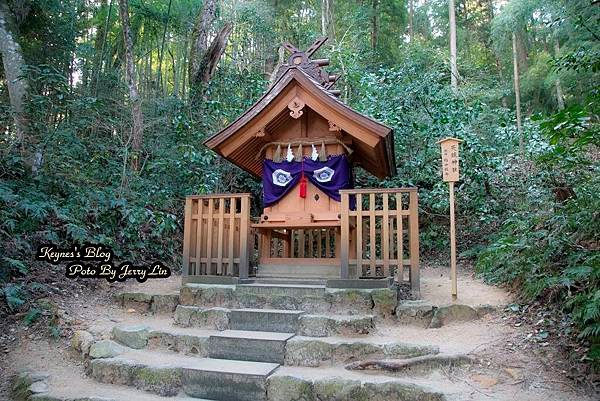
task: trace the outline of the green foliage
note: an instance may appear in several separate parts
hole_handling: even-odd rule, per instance
[[[493,3],[469,0],[457,2],[459,92],[450,91],[447,0],[414,1],[414,39],[408,42],[406,0],[382,0],[374,2],[334,1],[330,39],[316,57],[331,57],[331,72],[342,76],[335,86],[342,91],[341,100],[394,128],[397,175],[382,182],[357,171],[357,185],[372,187],[419,186],[422,249],[427,256],[447,249],[448,202],[447,185],[440,180],[438,140],[449,135],[463,139],[461,166],[462,178],[457,187],[460,248],[464,257],[475,257],[479,272],[490,282],[512,284],[526,300],[543,297],[570,312],[582,340],[595,344],[588,356],[600,361],[598,345],[600,307],[598,253],[598,152],[599,9],[588,0],[512,0],[498,10]],[[187,73],[191,35],[203,2],[188,0],[129,0],[137,76],[145,123],[140,171],[131,170],[131,113],[124,73],[124,49],[116,2],[72,0],[11,0],[10,5],[27,65],[22,72],[29,85],[26,102],[29,130],[25,144],[17,144],[4,72],[0,67],[0,248],[0,291],[10,313],[26,312],[26,322],[53,315],[52,307],[32,300],[48,292],[35,281],[49,269],[32,260],[37,245],[50,242],[60,245],[94,241],[113,248],[118,259],[142,262],[158,258],[175,270],[180,264],[184,196],[194,193],[225,192],[252,192],[258,201],[261,187],[250,176],[203,147],[202,141],[234,120],[264,93],[282,42],[288,41],[305,50],[322,31],[321,1],[220,1],[209,37],[227,21],[234,22],[229,44],[199,105],[190,106]],[[513,104],[512,34],[516,34],[520,67],[522,113],[526,148],[525,160],[519,156]],[[566,108],[558,111],[557,89],[560,85]],[[253,215],[260,211],[260,202],[254,202]]]
[[[542,131],[552,146],[538,157],[531,175],[522,181],[527,187],[527,195],[517,205],[494,238],[493,242],[477,258],[477,268],[489,282],[510,283],[520,290],[523,297],[528,300],[544,296],[571,314],[580,331],[579,337],[588,340],[591,344],[589,356],[596,366],[600,366],[600,231],[600,162],[593,156],[600,144],[598,133],[598,123],[594,120],[598,110],[598,93],[593,91],[585,106],[573,106],[544,118],[538,118]]]

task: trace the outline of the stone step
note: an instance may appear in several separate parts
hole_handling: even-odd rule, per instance
[[[229,312],[229,328],[233,330],[260,331],[265,331],[285,333],[297,333],[299,317],[305,312],[301,311],[290,310],[268,309],[248,309],[234,309]]]
[[[236,292],[240,294],[251,294],[258,295],[277,296],[300,297],[324,297],[326,288],[325,285],[288,284],[283,285],[281,284],[269,284],[254,283],[250,284],[241,284],[236,286]]]
[[[175,396],[182,390],[187,396],[220,400],[237,401],[266,401],[266,378],[280,366],[278,364],[257,362],[204,358],[197,358],[143,350],[132,350],[113,358],[93,359],[90,363],[90,376],[99,382],[132,386],[142,390],[153,392],[162,396]]]
[[[292,333],[282,333],[258,331],[228,330],[210,336],[209,341],[209,356],[212,358],[274,363],[283,364],[285,360],[286,342],[295,335]]]
[[[285,366],[292,366],[316,367],[323,366],[342,365],[359,360],[388,359],[402,359],[435,355],[439,354],[439,348],[435,346],[400,343],[389,337],[382,340],[378,338],[360,339],[352,339],[340,337],[315,338],[311,337],[295,336],[287,341],[285,353]]]
[[[435,379],[409,379],[360,373],[346,370],[342,367],[325,368],[310,368],[282,367],[269,377],[267,387],[267,397],[268,401],[291,400],[347,400],[398,401],[447,401],[446,395],[439,390],[454,392],[459,397],[451,399],[461,400],[465,399],[452,383],[447,381],[440,382]]]
[[[246,308],[240,309],[206,308],[178,305],[175,315],[175,324],[184,327],[194,327],[220,331],[227,330],[264,331],[284,333],[293,333],[310,337],[347,336],[360,336],[370,334],[376,331],[376,322],[375,315],[367,314],[348,315],[326,314],[306,314],[302,311],[278,309],[258,309]]]
[[[303,336],[314,337],[345,336],[351,337],[371,334],[376,331],[375,315],[332,315],[304,314],[299,317],[296,333]]]
[[[225,285],[185,284],[180,291],[180,305],[207,308],[215,307],[230,308],[261,308],[310,311],[312,313],[374,314],[385,319],[394,318],[398,294],[396,288],[379,288],[375,289],[353,288],[327,288],[323,285],[295,284],[274,284],[257,282],[251,284]],[[214,312],[219,313],[216,308]]]
[[[363,336],[353,338],[338,336],[316,338],[295,335],[290,333],[230,330],[220,332],[213,330],[206,330],[191,328],[185,329],[176,327],[155,329],[147,326],[116,326],[112,331],[113,339],[123,345],[130,346],[132,338],[136,338],[135,343],[141,342],[147,350],[176,352],[195,357],[241,360],[278,363],[284,365],[316,367],[317,366],[348,363],[360,359],[386,358],[403,359],[427,355],[436,355],[439,351],[438,347],[398,342],[393,336],[382,337],[381,335]],[[124,338],[120,333],[128,333]],[[303,315],[310,319],[312,315]],[[315,316],[322,322],[321,317]]]

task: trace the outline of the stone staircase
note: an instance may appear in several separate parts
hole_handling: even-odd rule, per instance
[[[107,386],[107,394],[117,388],[125,395],[102,399],[128,401],[152,399],[235,401],[347,400],[424,401],[446,399],[443,394],[422,384],[392,376],[376,376],[343,369],[347,363],[367,359],[403,359],[438,355],[438,347],[403,343],[389,338],[376,339],[378,327],[393,316],[397,302],[395,289],[360,289],[332,290],[320,285],[276,284],[263,283],[239,285],[211,285],[187,284],[176,294],[122,293],[115,300],[125,308],[133,308],[150,314],[141,325],[116,325],[106,337],[87,346],[78,341],[76,346],[86,358],[88,376],[100,386]],[[152,316],[172,316],[173,324],[168,327],[153,327]],[[81,398],[51,397],[51,390],[44,398],[30,397],[37,400],[91,400],[91,394]]]

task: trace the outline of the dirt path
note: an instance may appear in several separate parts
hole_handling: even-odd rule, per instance
[[[443,353],[469,355],[474,363],[462,368],[443,369],[410,378],[416,383],[437,386],[453,400],[545,401],[592,400],[589,388],[576,385],[566,377],[566,371],[562,370],[561,355],[546,341],[539,341],[533,334],[537,328],[522,324],[515,324],[509,313],[501,310],[474,322],[455,323],[435,329],[395,325],[383,325],[372,339],[391,339],[417,344],[437,345]],[[8,378],[16,372],[26,369],[49,372],[53,378],[51,384],[88,387],[97,385],[85,376],[80,357],[69,349],[70,333],[75,330],[86,329],[98,336],[105,335],[115,323],[140,324],[151,322],[153,326],[171,327],[172,323],[168,318],[160,318],[122,309],[112,302],[111,293],[124,289],[170,294],[178,289],[181,278],[173,277],[166,280],[151,280],[143,284],[132,282],[114,285],[105,284],[101,290],[85,296],[74,296],[60,302],[60,307],[64,314],[62,336],[50,338],[30,333],[35,330],[22,325],[9,329],[16,340],[9,352],[0,354],[0,399],[8,399]],[[499,288],[487,286],[463,271],[459,277],[459,302],[468,305],[490,304],[496,307],[512,303],[510,295]],[[423,268],[422,273],[422,295],[424,299],[438,305],[451,304],[448,273],[445,269]],[[305,368],[286,368],[308,373],[315,371]],[[358,373],[348,372],[349,377]]]

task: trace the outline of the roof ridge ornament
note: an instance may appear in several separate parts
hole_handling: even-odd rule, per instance
[[[335,96],[340,96],[340,91],[332,89],[337,80],[340,78],[340,74],[330,74],[321,67],[329,66],[330,59],[310,59],[321,47],[329,38],[325,36],[320,36],[304,51],[302,51],[288,41],[282,45],[284,49],[291,53],[286,63],[282,64],[277,71],[275,80],[279,79],[285,72],[288,68],[297,68],[301,70],[323,87],[326,91]]]

